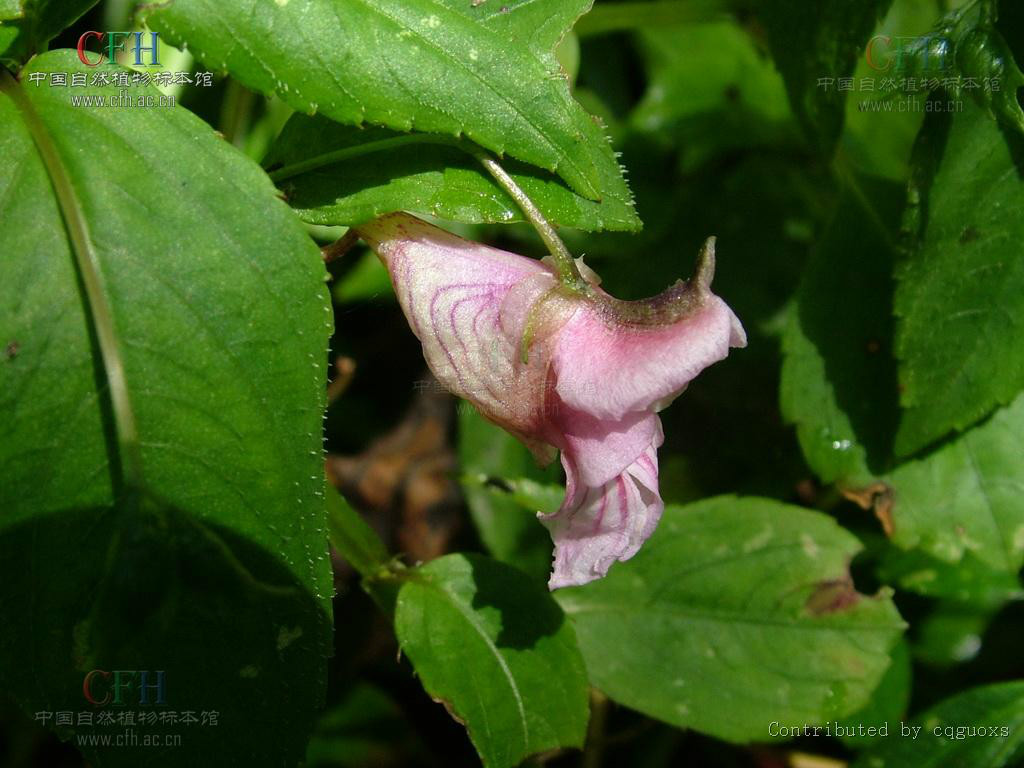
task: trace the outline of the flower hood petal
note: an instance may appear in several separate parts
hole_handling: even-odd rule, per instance
[[[742,327],[730,308],[718,296],[708,295],[699,309],[670,324],[662,325],[629,325],[618,322],[598,305],[586,304],[563,326],[554,343],[552,361],[557,378],[557,392],[561,400],[571,407],[589,412],[600,418],[618,419],[632,411],[651,409],[676,395],[705,368],[727,356],[730,347],[745,347],[746,338]]]

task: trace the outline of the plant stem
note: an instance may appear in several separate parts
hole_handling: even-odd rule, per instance
[[[322,258],[325,264],[330,263],[342,257],[358,242],[359,237],[356,229],[350,228],[339,239],[327,246],[321,249]]]
[[[580,286],[585,285],[574,259],[558,235],[554,228],[546,219],[526,193],[493,157],[475,145],[466,149],[473,154],[501,187],[513,199],[544,242],[555,261],[558,272],[563,281],[571,285]]]
[[[675,24],[706,22],[728,17],[731,8],[726,0],[689,0],[685,3],[678,0],[652,0],[647,2],[626,2],[598,4],[578,21],[573,31],[580,37],[584,37],[646,27],[658,27]]]
[[[605,730],[609,706],[608,698],[596,689],[591,689],[590,696],[590,707],[591,711],[586,740],[583,753],[582,768],[601,768],[605,738]]]
[[[243,86],[233,78],[228,80],[225,97],[222,106],[219,124],[221,133],[228,142],[239,148],[243,148],[245,135],[250,127],[252,111],[255,103],[255,94]]]
[[[49,132],[20,85],[6,69],[0,68],[0,89],[12,99],[22,116],[50,178],[68,235],[77,270],[85,293],[85,308],[93,324],[107,381],[119,451],[123,483],[130,488],[142,488],[142,461],[136,422],[129,395],[121,352],[112,313],[104,287],[98,258],[89,233],[87,221],[73,186]]]

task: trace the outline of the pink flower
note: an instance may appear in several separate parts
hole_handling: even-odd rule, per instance
[[[668,405],[701,370],[747,343],[742,326],[727,305],[709,290],[714,267],[713,239],[704,247],[695,279],[677,283],[655,298],[637,302],[615,300],[597,286],[597,277],[583,266],[587,284],[568,287],[546,263],[466,241],[407,214],[391,214],[359,227],[359,234],[385,261],[399,300],[435,377],[453,392],[474,403],[481,413],[522,440],[541,462],[549,462],[559,449],[567,480],[566,498],[557,513],[541,516],[556,546],[550,588],[582,584],[603,576],[614,561],[630,559],[655,529],[664,507],[658,491],[657,449],[664,439],[657,411]]]

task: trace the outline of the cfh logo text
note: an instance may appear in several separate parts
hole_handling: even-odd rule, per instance
[[[111,31],[107,32],[87,31],[80,36],[77,47],[77,53],[81,62],[87,66],[95,67],[105,63],[112,65],[117,64],[117,52],[134,52],[134,66],[159,66],[158,53],[159,36],[157,32],[141,32]],[[86,47],[90,40],[96,40],[99,50],[91,50]],[[143,60],[143,52],[148,52],[150,61],[146,64]],[[146,36],[149,40],[149,45],[143,44]],[[127,42],[132,42],[131,48],[126,47]]]
[[[93,669],[84,676],[82,689],[86,700],[96,707],[137,705],[142,706],[160,706],[166,703],[165,674],[164,670],[116,670],[110,671]]]

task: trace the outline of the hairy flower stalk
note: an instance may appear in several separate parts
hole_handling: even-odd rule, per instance
[[[548,463],[559,450],[568,483],[564,501],[557,513],[539,516],[553,537],[555,556],[550,588],[582,584],[603,576],[614,561],[630,559],[654,530],[664,508],[658,489],[657,449],[664,439],[658,414],[706,367],[726,357],[730,348],[746,345],[744,330],[728,306],[709,290],[714,270],[714,239],[709,239],[701,253],[695,277],[644,301],[619,301],[602,290],[595,274],[581,265],[584,282],[563,280],[555,269],[545,263],[467,241],[406,214],[392,214],[362,225],[357,231],[385,262],[400,302],[433,373],[448,389],[474,403],[483,415],[524,441],[541,463]]]

